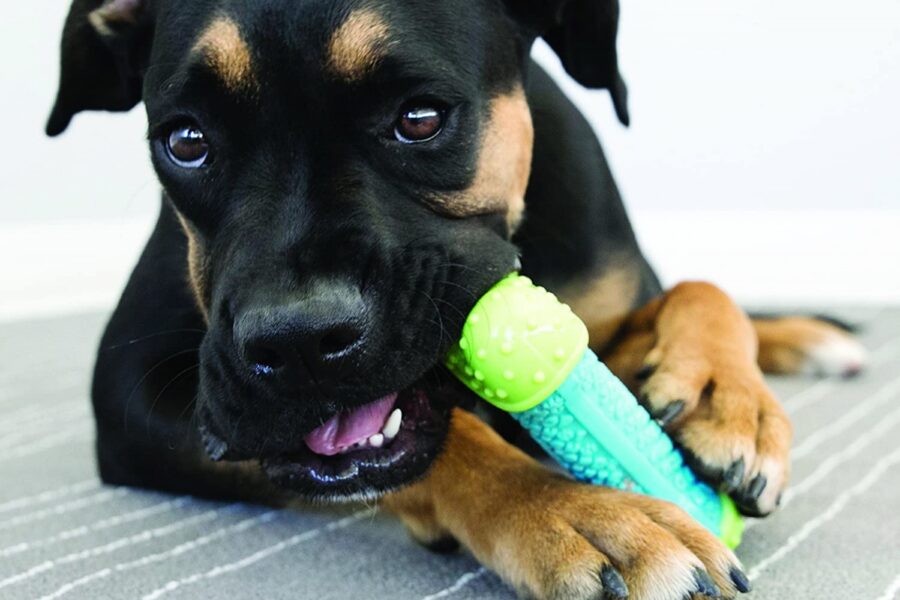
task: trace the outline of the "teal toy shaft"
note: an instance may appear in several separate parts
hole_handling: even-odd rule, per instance
[[[582,359],[562,385],[548,398],[536,406],[523,412],[511,413],[549,454],[579,480],[649,495],[674,503],[734,548],[740,541],[740,520],[730,500],[698,480],[685,463],[669,437],[632,398],[630,392],[597,358],[592,351],[586,350]]]

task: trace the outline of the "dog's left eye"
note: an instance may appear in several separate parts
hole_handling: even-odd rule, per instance
[[[167,152],[172,161],[182,168],[195,169],[203,166],[209,158],[210,150],[205,134],[197,126],[190,125],[179,127],[172,131],[167,138]]]
[[[402,112],[395,125],[394,134],[397,140],[404,143],[418,143],[432,140],[440,134],[443,128],[444,120],[444,112],[437,108],[426,106],[407,108]]]

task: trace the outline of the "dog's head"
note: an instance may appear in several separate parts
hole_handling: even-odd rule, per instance
[[[437,454],[447,432],[449,412],[442,358],[477,298],[502,276],[517,268],[517,250],[510,238],[523,217],[525,192],[530,172],[533,130],[524,88],[531,45],[538,34],[550,41],[571,74],[586,85],[610,88],[621,120],[626,121],[625,91],[615,62],[616,0],[194,0],[75,0],[65,29],[60,91],[46,130],[53,136],[63,131],[75,113],[87,109],[128,110],[143,99],[147,109],[152,162],[189,239],[188,279],[210,327],[202,345],[198,413],[209,454],[215,459],[260,459],[274,481],[309,495],[332,498],[382,493],[422,475]]]

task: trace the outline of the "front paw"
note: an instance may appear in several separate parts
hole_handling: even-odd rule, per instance
[[[548,477],[548,481],[534,486],[510,499],[519,503],[499,516],[491,530],[500,534],[495,539],[485,540],[490,551],[482,555],[475,544],[475,554],[516,588],[523,597],[545,600],[674,600],[716,598],[734,598],[738,592],[748,592],[749,584],[736,557],[710,533],[674,505],[647,497]]]
[[[742,512],[752,516],[764,516],[776,509],[788,480],[790,466],[789,459],[792,428],[788,417],[770,390],[756,364],[735,356],[726,349],[671,344],[655,348],[647,357],[646,365],[640,374],[644,381],[639,393],[643,403],[683,450],[688,462],[698,474],[731,495]]]

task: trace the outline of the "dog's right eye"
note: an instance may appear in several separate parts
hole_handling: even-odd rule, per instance
[[[209,158],[210,150],[205,134],[198,128],[192,125],[178,127],[172,131],[167,138],[167,151],[171,160],[180,167],[188,169],[195,169],[204,166]]]

